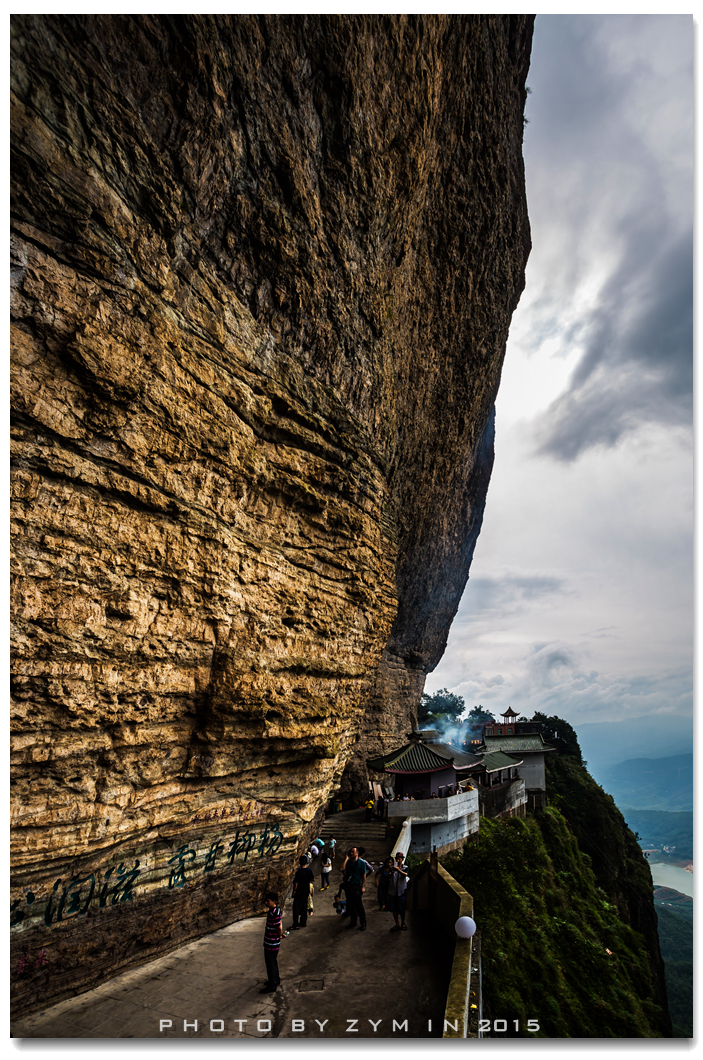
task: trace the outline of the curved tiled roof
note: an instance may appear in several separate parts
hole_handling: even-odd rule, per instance
[[[419,742],[413,742],[380,758],[367,760],[368,767],[377,771],[411,773],[425,773],[450,768],[453,764],[452,758],[439,753],[434,748],[427,744]]]
[[[447,744],[432,742],[431,747],[439,753],[453,758],[453,763],[456,769],[463,769],[480,763],[480,758],[475,754],[459,749]]]
[[[426,773],[450,768],[461,769],[480,762],[478,756],[457,749],[447,744],[414,741],[399,749],[377,758],[367,760],[368,767],[379,772],[404,773]]]
[[[492,736],[484,735],[483,744],[480,749],[486,753],[499,751],[520,754],[551,751],[556,749],[545,743],[541,733],[532,734],[505,736]]]
[[[522,759],[508,755],[501,751],[495,751],[486,754],[483,758],[482,762],[487,772],[491,772],[512,767],[516,767],[522,764]]]

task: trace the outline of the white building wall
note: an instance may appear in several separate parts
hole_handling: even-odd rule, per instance
[[[525,754],[523,764],[518,767],[518,773],[524,780],[526,789],[537,789],[541,791],[546,791],[546,780],[544,758],[544,753],[537,753],[535,754]]]
[[[388,817],[412,817],[414,822],[423,821],[429,823],[453,820],[470,814],[474,812],[478,813],[478,789],[461,793],[461,794],[442,799],[430,799],[402,802],[389,802],[388,807]]]

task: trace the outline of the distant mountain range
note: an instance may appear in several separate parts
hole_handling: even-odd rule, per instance
[[[693,809],[693,754],[684,754],[657,758],[640,758],[619,763],[609,768],[600,769],[594,778],[613,799],[623,813],[627,809],[670,811],[689,811]]]
[[[652,715],[623,721],[582,724],[575,727],[583,756],[587,760],[589,773],[601,784],[603,771],[624,762],[639,758],[656,759],[692,753],[693,749],[693,721],[691,717],[675,715]]]

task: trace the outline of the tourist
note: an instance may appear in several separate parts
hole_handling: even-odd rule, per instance
[[[293,900],[293,929],[296,930],[300,927],[305,927],[307,922],[308,908],[308,902],[310,891],[310,886],[314,880],[314,876],[305,856],[300,856],[299,861],[299,867],[294,876],[292,896]]]
[[[394,926],[390,930],[394,932],[401,930],[407,930],[405,922],[406,906],[406,893],[409,876],[404,866],[404,855],[399,852],[396,856],[396,863],[391,872],[388,888],[388,903],[394,918]]]
[[[315,858],[319,855],[319,849],[315,842],[310,847],[310,852],[313,860]]]
[[[332,861],[329,854],[324,854],[321,863],[321,882],[320,891],[327,889],[329,889],[329,880],[332,867]]]
[[[363,894],[365,890],[365,880],[369,867],[367,862],[360,858],[358,848],[352,847],[345,862],[344,879],[344,884],[350,916],[350,923],[348,927],[352,928],[356,927],[358,918],[360,931],[366,930],[366,915],[363,903]]]
[[[329,849],[332,860],[334,861],[336,854],[336,840],[333,836],[329,841]]]
[[[375,803],[373,798],[371,795],[367,800],[365,804],[365,821],[369,822],[372,820]]]
[[[280,982],[280,977],[277,962],[281,939],[284,935],[282,924],[282,911],[278,904],[278,892],[268,891],[265,897],[265,904],[267,911],[264,939],[264,956],[267,974],[267,981],[260,993],[275,992]]]
[[[378,869],[376,873],[375,879],[377,891],[379,910],[383,910],[386,906],[390,876],[394,866],[393,859],[390,855]]]
[[[364,859],[365,849],[362,845],[356,848],[359,858],[365,866],[365,871],[367,875],[371,874],[374,870],[372,864]],[[342,874],[344,872],[348,861],[354,848],[350,848],[341,867]]]

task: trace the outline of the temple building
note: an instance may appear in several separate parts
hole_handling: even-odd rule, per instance
[[[523,724],[516,722],[517,714],[509,707],[507,711],[501,715],[503,722],[487,723],[484,729],[483,742],[474,749],[476,754],[482,756],[484,760],[491,754],[499,752],[522,760],[517,767],[518,775],[524,780],[527,805],[530,809],[538,809],[546,806],[546,789],[545,754],[557,749],[546,744],[540,731],[520,732]],[[538,728],[534,723],[526,723],[531,727]]]
[[[479,757],[441,742],[437,730],[414,730],[409,736],[409,743],[382,756],[366,761],[370,770],[393,775],[395,799],[388,804],[388,823],[405,821],[403,846],[405,851],[419,854],[428,853],[435,849],[440,853],[462,846],[468,835],[478,831],[479,797],[477,789],[468,773],[482,761]]]
[[[486,752],[470,773],[478,788],[480,815],[488,817],[525,816],[528,799],[524,780],[518,772],[524,763],[522,758],[499,751]]]

